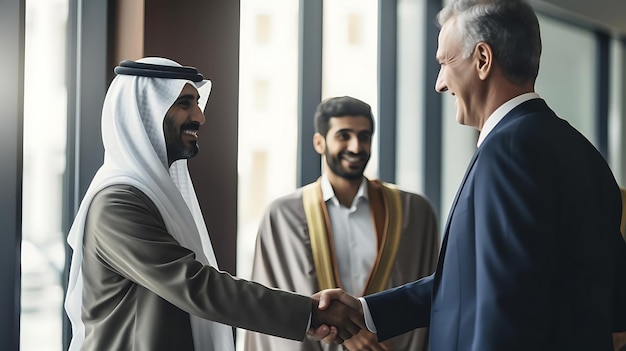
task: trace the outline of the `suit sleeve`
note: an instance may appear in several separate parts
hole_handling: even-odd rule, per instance
[[[431,303],[434,274],[404,285],[367,296],[365,298],[377,331],[378,340],[383,341],[393,337],[421,327],[428,327],[430,319]]]
[[[125,278],[145,287],[181,309],[197,316],[225,324],[297,340],[304,339],[311,307],[310,298],[292,293],[268,288],[257,283],[239,279],[197,261],[193,252],[182,246],[168,233],[157,210],[147,198],[136,190],[118,188],[96,196],[91,206],[87,220],[86,230],[90,231],[96,243],[96,252],[100,261]]]

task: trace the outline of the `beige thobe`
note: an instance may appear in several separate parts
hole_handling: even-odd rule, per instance
[[[319,290],[312,252],[307,222],[302,199],[302,188],[296,192],[276,200],[270,205],[261,223],[258,231],[253,270],[251,279],[266,285],[307,295],[311,295]],[[432,208],[426,199],[418,195],[401,191],[402,215],[403,219],[400,243],[388,282],[387,287],[389,288],[413,281],[430,274],[434,271],[439,249],[439,238],[436,218]],[[340,351],[343,347],[336,345],[329,345],[306,338],[303,343],[277,338],[252,332],[245,332],[245,351]],[[389,341],[393,351],[424,351],[428,349],[428,330],[423,328],[399,336]]]
[[[225,324],[297,340],[304,339],[311,309],[311,301],[309,297],[267,288],[256,283],[238,279],[195,260],[195,254],[182,246],[168,233],[159,211],[146,195],[131,186],[118,185],[106,188],[96,195],[90,207],[85,226],[83,270],[84,280],[82,317],[85,325],[84,350],[194,350],[189,315],[191,314]]]

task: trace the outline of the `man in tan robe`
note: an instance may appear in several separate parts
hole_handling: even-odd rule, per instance
[[[205,120],[203,112],[211,86],[193,67],[184,67],[173,61],[161,58],[146,58],[135,62],[122,62],[116,69],[117,77],[113,80],[105,98],[102,115],[102,135],[105,148],[104,163],[95,176],[82,202],[68,237],[73,252],[65,307],[71,322],[73,335],[69,350],[169,350],[233,351],[234,346],[232,325],[295,340],[303,340],[308,326],[339,325],[346,340],[363,326],[351,322],[348,317],[318,311],[316,301],[307,296],[271,289],[256,283],[235,278],[219,270],[185,161],[198,153],[197,132]],[[335,305],[335,313],[354,313],[343,305]]]
[[[316,151],[324,157],[325,172],[317,181],[273,202],[269,207],[259,227],[251,280],[274,287],[309,295],[326,288],[341,287],[357,295],[368,294],[410,282],[434,272],[439,246],[437,223],[433,209],[425,198],[419,195],[398,190],[392,185],[365,178],[363,172],[369,159],[374,126],[370,105],[348,96],[326,99],[318,107],[315,117],[316,132],[313,140]],[[399,350],[424,351],[428,349],[428,331],[416,330],[379,344],[374,334],[362,331],[342,345],[348,350]],[[341,346],[324,344],[309,338],[301,343],[246,331],[244,350],[249,351],[295,351],[342,350]]]

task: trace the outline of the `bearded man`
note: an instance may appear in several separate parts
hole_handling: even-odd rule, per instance
[[[330,314],[318,311],[316,301],[307,296],[267,288],[259,284],[235,278],[219,270],[187,166],[187,159],[198,154],[198,130],[205,120],[204,111],[211,85],[196,69],[162,58],[145,58],[136,62],[124,61],[114,70],[117,74],[106,93],[102,115],[102,135],[105,151],[104,163],[96,174],[82,202],[68,237],[73,253],[65,308],[72,324],[73,338],[69,350],[189,350],[234,351],[232,325],[295,340],[304,340],[307,329],[321,324],[341,326],[343,339],[348,339],[363,326],[352,322],[349,317],[329,318]],[[336,305],[335,313],[351,312],[343,305]]]
[[[374,123],[371,107],[367,103],[352,97],[344,96],[326,99],[318,105],[314,118],[316,132],[313,137],[314,149],[322,156],[325,165],[323,174],[317,181],[274,201],[269,207],[259,227],[252,275],[252,279],[266,285],[309,295],[323,289],[340,287],[357,296],[373,293],[409,282],[431,274],[435,268],[439,247],[437,223],[434,211],[425,197],[397,189],[394,185],[365,178],[364,171],[370,158]],[[375,334],[364,330],[342,344],[344,348],[350,350],[397,350],[426,351],[428,347],[427,329],[411,332],[382,343],[377,342]],[[342,350],[338,345],[326,345],[310,338],[301,343],[251,332],[246,332],[245,351],[275,350],[280,351]]]

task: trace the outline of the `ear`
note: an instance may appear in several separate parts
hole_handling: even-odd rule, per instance
[[[313,145],[316,152],[321,155],[324,155],[325,151],[325,140],[323,136],[318,132],[316,132],[313,137]]]
[[[493,65],[493,53],[492,49],[489,44],[483,42],[479,42],[476,46],[474,53],[476,61],[476,67],[478,75],[481,80],[485,80],[489,75]]]

